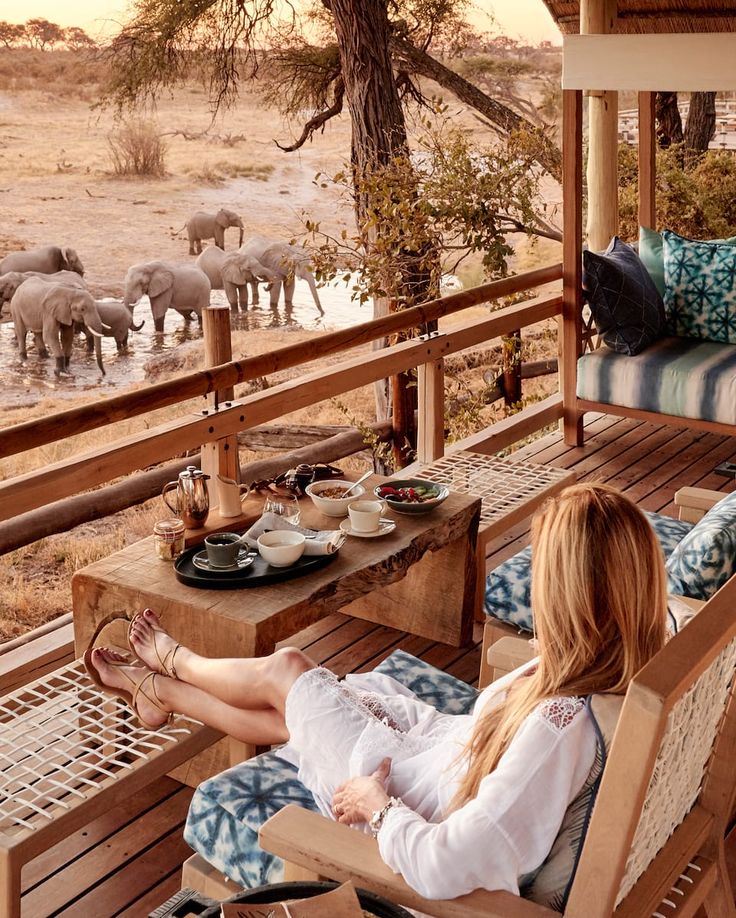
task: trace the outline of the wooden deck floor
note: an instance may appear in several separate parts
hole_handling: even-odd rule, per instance
[[[180,837],[192,790],[164,777],[115,812],[108,813],[28,864],[24,871],[23,918],[62,916],[66,918],[143,918],[180,887],[180,866],[191,852]],[[532,461],[574,469],[580,479],[604,480],[626,491],[642,508],[675,515],[673,500],[675,490],[686,485],[731,491],[736,483],[713,473],[714,467],[725,460],[736,460],[736,443],[728,438],[661,427],[626,419],[599,416],[588,419],[585,445],[578,449],[566,448],[557,432],[527,445],[515,455]],[[454,648],[335,614],[290,639],[339,674],[369,670],[398,646],[471,683],[478,679],[480,627],[476,628],[475,643],[469,648]],[[513,528],[499,542],[488,563],[489,569],[528,543],[528,523]],[[732,877],[736,882],[736,833],[729,848]]]

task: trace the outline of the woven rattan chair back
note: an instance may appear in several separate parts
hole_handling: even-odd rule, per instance
[[[736,700],[736,579],[727,584],[631,683],[625,700],[565,914],[589,918],[612,915],[651,916],[667,894],[676,906],[703,870],[723,867],[723,838],[736,796]]]

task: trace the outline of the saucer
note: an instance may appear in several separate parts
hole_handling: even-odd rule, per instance
[[[212,573],[230,572],[234,572],[242,570],[252,564],[255,559],[256,555],[252,550],[242,550],[235,564],[227,566],[217,566],[210,564],[208,559],[206,549],[195,554],[192,558],[193,565],[198,569]]]
[[[339,529],[348,535],[361,538],[373,538],[382,536],[393,532],[396,527],[396,522],[389,519],[380,519],[378,529],[371,531],[357,531],[353,529],[349,518],[347,518],[340,523]]]

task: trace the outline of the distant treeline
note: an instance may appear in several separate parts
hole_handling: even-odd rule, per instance
[[[0,21],[0,45],[8,49],[25,47],[44,51],[64,47],[72,51],[90,50],[98,45],[82,28],[75,26],[64,28],[43,18],[33,18],[28,20],[23,24],[17,24]]]

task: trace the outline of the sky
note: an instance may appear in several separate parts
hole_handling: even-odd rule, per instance
[[[23,22],[30,18],[45,18],[64,27],[74,25],[82,27],[94,37],[116,31],[115,23],[124,21],[127,4],[126,0],[67,0],[62,5],[56,0],[4,0],[0,5],[0,19],[11,22]],[[492,9],[500,31],[515,38],[520,38],[535,44],[543,40],[560,41],[560,34],[541,0],[473,0],[479,11]],[[486,28],[487,20],[480,11],[475,18],[480,26]]]

